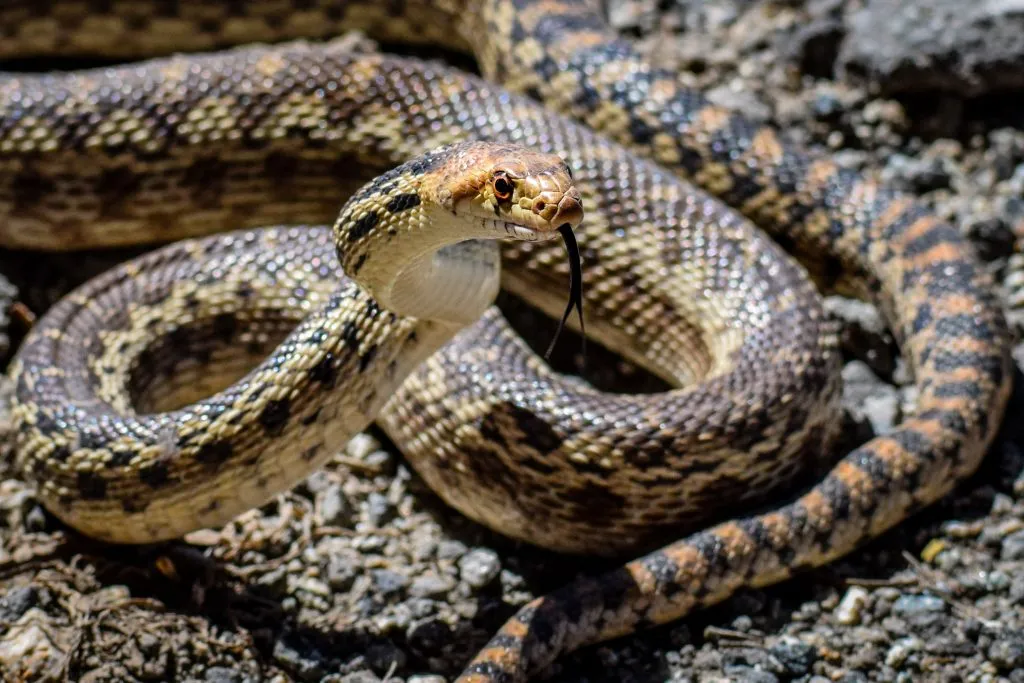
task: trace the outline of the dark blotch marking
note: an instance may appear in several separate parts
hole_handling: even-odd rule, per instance
[[[353,267],[353,273],[357,275],[365,263],[367,258],[367,254],[363,252],[357,259]]]
[[[93,472],[89,471],[78,471],[76,485],[82,499],[89,500],[101,500],[106,497],[107,483],[105,479]]]
[[[213,330],[216,337],[226,342],[231,340],[236,332],[238,323],[234,314],[228,313],[223,313],[216,316],[213,321]]]
[[[933,392],[934,396],[940,398],[964,398],[977,399],[981,397],[982,393],[981,387],[976,383],[972,381],[955,381],[942,384],[936,387]]]
[[[301,419],[301,424],[307,426],[315,423],[319,417],[320,413],[320,408],[317,408],[315,411],[306,416]]]
[[[358,334],[358,328],[354,321],[349,321],[345,323],[342,332],[342,340],[344,341],[345,345],[354,350],[358,348],[359,343]]]
[[[961,413],[952,410],[932,409],[923,412],[916,416],[920,419],[929,420],[934,420],[940,423],[943,428],[955,432],[961,436],[966,435],[968,430],[966,421]]]
[[[348,239],[353,242],[365,237],[376,225],[379,220],[379,216],[377,212],[373,211],[365,214],[355,221],[353,223],[349,231]]]
[[[968,314],[958,314],[942,318],[935,325],[935,332],[940,336],[947,337],[957,337],[966,336],[979,341],[990,341],[995,338],[991,328],[986,322]]]
[[[373,360],[379,347],[375,344],[370,346],[364,354],[359,357],[359,372],[364,372]]]
[[[109,468],[122,467],[128,465],[135,454],[131,451],[126,451],[120,450],[118,451],[114,451],[105,464]]]
[[[518,429],[523,433],[525,443],[542,454],[549,454],[559,449],[563,443],[563,438],[553,429],[549,423],[538,417],[532,411],[507,402],[504,408],[514,421]]]
[[[681,587],[677,580],[679,568],[676,562],[664,552],[655,552],[642,560],[642,566],[653,575],[657,583],[657,592],[670,599],[680,591]]]
[[[259,421],[268,433],[275,435],[281,432],[289,419],[291,410],[290,399],[281,399],[268,402],[260,414]]]
[[[211,465],[219,464],[229,459],[233,454],[233,446],[228,442],[209,442],[200,446],[196,453],[196,459],[200,462]]]
[[[167,463],[158,461],[140,468],[138,476],[141,482],[152,488],[158,488],[166,484],[169,480],[169,469]]]
[[[314,381],[328,388],[333,387],[336,380],[337,372],[336,358],[333,354],[328,353],[312,367],[308,371],[310,378]]]
[[[385,208],[391,213],[398,213],[417,206],[421,203],[421,199],[417,193],[413,192],[411,193],[405,193],[397,195],[387,202]]]

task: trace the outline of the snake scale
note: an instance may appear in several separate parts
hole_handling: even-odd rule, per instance
[[[934,501],[975,470],[999,426],[1012,381],[1009,334],[990,282],[959,233],[916,201],[781,141],[773,131],[710,104],[670,73],[652,68],[605,26],[599,12],[585,0],[401,0],[385,3],[298,0],[245,2],[24,2],[0,8],[0,56],[89,54],[123,58],[362,29],[381,39],[472,51],[489,82],[434,63],[375,54],[341,42],[244,48],[63,75],[0,78],[0,240],[5,246],[54,248],[164,241],[236,227],[330,221],[346,195],[369,177],[445,143],[468,138],[517,143],[567,160],[588,216],[578,230],[584,263],[588,334],[679,387],[662,395],[608,395],[558,376],[541,363],[492,308],[415,369],[377,417],[425,480],[454,508],[507,534],[558,550],[617,554],[654,544],[668,533],[693,533],[603,575],[580,579],[521,608],[466,668],[462,683],[520,682],[568,650],[681,617],[747,586],[763,586],[838,557]],[[275,229],[181,242],[85,285],[113,293],[107,315],[74,296],[60,307],[85,321],[74,331],[45,317],[17,358],[20,462],[50,508],[74,524],[76,505],[110,505],[112,519],[139,513],[124,492],[160,495],[175,467],[245,468],[211,440],[200,464],[196,442],[154,444],[177,456],[155,474],[108,447],[131,414],[78,422],[74,410],[48,420],[24,377],[55,372],[53,348],[63,346],[83,370],[64,384],[64,404],[130,410],[126,386],[152,411],[199,383],[205,373],[177,363],[173,333],[196,297],[207,318],[180,343],[228,366],[215,389],[267,353],[335,286],[337,271],[324,229]],[[835,435],[838,387],[836,344],[807,271],[821,288],[869,298],[885,313],[916,378],[917,410],[895,429],[842,456],[809,490],[766,512],[740,517],[755,504],[778,498],[797,473],[822,462]],[[504,244],[502,285],[554,315],[564,302],[565,257],[551,242]],[[81,339],[127,314],[123,343],[84,349]],[[277,403],[261,426],[268,439],[303,416]],[[240,322],[253,291],[269,292],[251,330]],[[131,345],[158,337],[169,339],[147,355]],[[798,257],[806,272],[791,262],[753,223]],[[375,353],[357,342],[360,364],[373,365]],[[135,476],[126,490],[107,485],[107,478]],[[111,368],[88,362],[106,349]],[[176,312],[152,322],[155,310]],[[295,352],[278,346],[271,358]]]

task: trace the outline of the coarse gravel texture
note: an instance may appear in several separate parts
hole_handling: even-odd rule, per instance
[[[609,562],[559,556],[508,541],[446,508],[409,469],[395,450],[374,431],[356,437],[333,462],[294,490],[220,530],[195,532],[181,542],[143,548],[104,547],[60,527],[0,460],[0,681],[313,681],[439,683],[452,675],[516,607],[578,575],[610,566]],[[821,148],[846,164],[913,190],[972,237],[980,253],[1003,284],[1015,331],[1024,330],[1024,255],[1017,254],[1024,229],[1024,127],[1017,88],[1024,63],[1017,41],[1000,38],[1024,10],[1013,0],[973,3],[961,15],[939,0],[904,2],[895,14],[889,1],[607,0],[610,19],[660,65],[675,68],[719,103],[780,126],[791,139]],[[1024,681],[1024,435],[1013,417],[978,475],[947,499],[843,560],[776,587],[744,593],[686,620],[564,657],[547,672],[546,680],[564,682],[748,681],[755,682]],[[875,307],[832,296],[827,307],[843,325],[848,446],[890,429],[914,403],[910,377]],[[18,301],[0,291],[0,308],[11,313],[14,340],[55,295],[127,254],[67,258],[0,254],[0,271],[21,286]],[[639,372],[593,351],[590,380],[622,390],[653,388]],[[546,342],[551,327],[521,311],[518,326]],[[928,10],[952,20],[918,21],[914,31],[901,34],[898,23]],[[571,369],[570,341],[558,363]],[[1017,396],[1008,414],[1020,415],[1024,400]],[[1024,345],[1014,353],[1024,364]]]

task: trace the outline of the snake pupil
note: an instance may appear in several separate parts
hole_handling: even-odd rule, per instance
[[[511,198],[514,189],[509,179],[504,174],[497,174],[493,181],[493,186],[496,197],[500,200],[506,200]]]

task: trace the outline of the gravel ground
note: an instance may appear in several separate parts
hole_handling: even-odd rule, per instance
[[[393,448],[373,432],[356,437],[330,466],[284,496],[217,531],[196,532],[182,542],[139,549],[106,548],[63,529],[6,469],[0,471],[0,671],[3,680],[160,681],[313,681],[438,683],[451,676],[517,606],[579,574],[598,570],[593,560],[563,557],[513,543],[449,511],[410,471]],[[609,0],[610,20],[662,65],[678,69],[717,101],[758,119],[775,121],[794,140],[829,150],[842,162],[914,191],[965,230],[1005,287],[1012,322],[1019,335],[1024,317],[1024,256],[1015,255],[1024,227],[1024,131],[1018,89],[1024,81],[1024,5],[1011,0],[953,4],[950,0],[759,2],[755,0]],[[944,501],[845,559],[770,590],[748,591],[691,619],[565,657],[547,672],[546,680],[563,682],[750,681],[844,681],[1024,681],[1024,434],[1013,419],[977,476]],[[914,400],[908,373],[873,306],[830,297],[829,309],[843,322],[848,446],[890,429]],[[22,287],[11,316],[14,342],[49,298],[123,255],[51,260],[48,268],[23,272],[23,257],[2,255],[0,270]],[[623,389],[651,387],[646,378],[622,363],[607,359],[590,365],[614,369],[594,382]],[[517,314],[522,329],[544,328],[527,312]],[[1009,414],[1019,415],[1024,401],[1017,396]],[[0,300],[16,296],[0,286]]]

